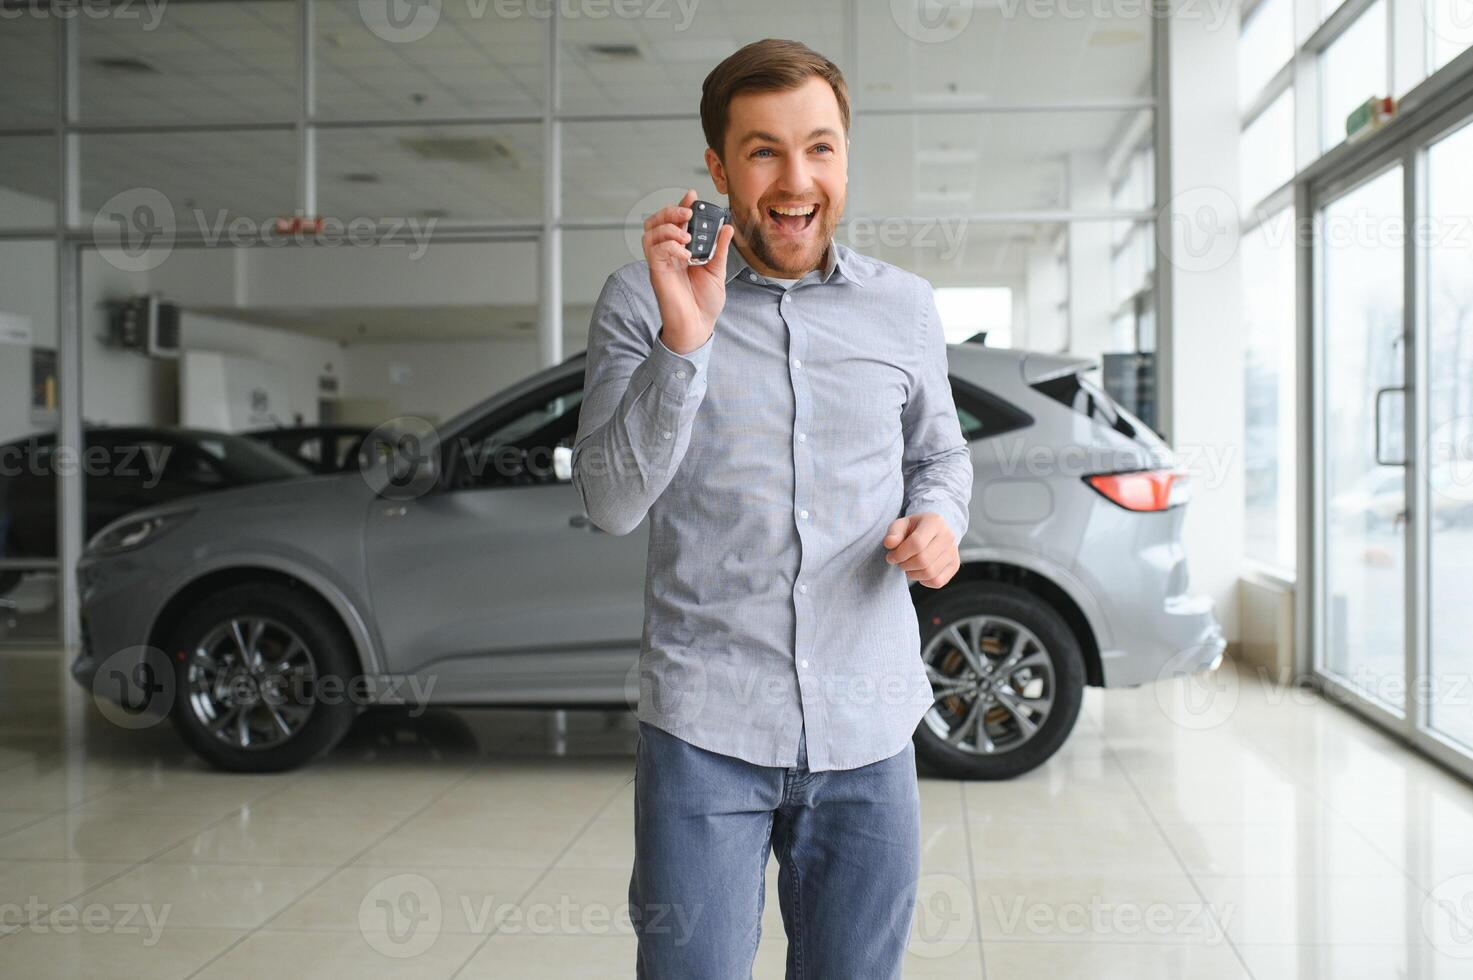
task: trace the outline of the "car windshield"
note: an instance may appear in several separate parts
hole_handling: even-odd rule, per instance
[[[200,451],[213,459],[224,473],[241,483],[255,483],[298,478],[315,474],[310,468],[257,441],[223,433],[200,433],[191,435],[192,442]]]

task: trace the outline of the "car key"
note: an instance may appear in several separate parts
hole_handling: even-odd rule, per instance
[[[730,219],[729,211],[724,207],[713,203],[697,200],[691,203],[692,216],[687,228],[691,240],[685,244],[690,254],[689,264],[702,265],[708,263],[712,257],[720,229]]]

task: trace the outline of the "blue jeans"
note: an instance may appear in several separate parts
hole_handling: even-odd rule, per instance
[[[796,767],[766,767],[698,747],[640,720],[635,765],[635,858],[629,889],[630,916],[638,939],[637,976],[643,980],[733,980],[750,977],[759,940],[769,851],[777,856],[779,903],[788,940],[786,980],[899,978],[913,915],[920,856],[920,812],[913,744],[886,760],[853,769],[812,773],[807,768],[806,737],[801,737]]]

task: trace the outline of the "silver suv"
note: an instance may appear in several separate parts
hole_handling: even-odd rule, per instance
[[[132,513],[97,533],[79,563],[84,645],[71,670],[76,679],[129,719],[170,718],[189,745],[217,767],[255,772],[295,767],[329,752],[368,704],[628,708],[637,694],[648,522],[626,536],[605,534],[587,518],[569,476],[585,371],[581,353],[506,390],[439,426],[412,433],[401,426],[369,438],[361,470],[215,492]],[[913,585],[923,654],[937,699],[915,734],[918,756],[944,776],[1004,779],[1036,767],[1060,748],[1076,721],[1085,686],[1128,686],[1217,666],[1225,645],[1209,597],[1191,594],[1180,532],[1189,486],[1163,442],[1086,378],[1091,361],[961,344],[948,348],[954,398],[976,467],[970,529],[960,547],[964,566],[942,590]]]

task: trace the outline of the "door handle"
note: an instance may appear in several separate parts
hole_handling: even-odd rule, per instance
[[[586,515],[579,513],[575,513],[569,517],[569,525],[575,528],[582,529],[597,533],[608,533],[599,527]]]
[[[1383,450],[1382,433],[1383,401],[1386,395],[1397,394],[1404,398],[1406,391],[1405,386],[1390,386],[1381,388],[1376,391],[1374,403],[1375,453],[1375,459],[1378,465],[1389,466],[1407,466],[1407,461],[1403,455],[1403,459],[1395,460],[1386,459]]]

